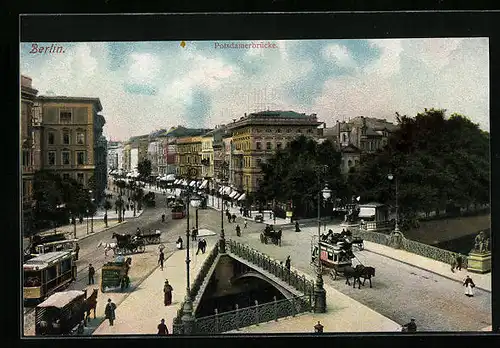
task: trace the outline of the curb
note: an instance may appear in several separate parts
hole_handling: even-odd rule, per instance
[[[435,271],[418,266],[405,261],[400,260],[394,257],[388,256],[388,255],[365,248],[364,250],[368,251],[375,254],[386,257],[393,260],[397,261],[416,268],[435,274],[459,283],[463,285],[463,282],[447,275],[442,274]],[[478,288],[491,294],[491,290],[485,289],[484,287],[478,286],[476,284],[476,288]]]
[[[120,226],[128,222],[128,221],[125,220],[118,224],[118,223],[113,226],[109,227],[93,233],[86,235],[85,235],[82,237],[78,238],[78,241],[88,238],[97,234],[108,230],[111,229],[116,228],[114,227]]]

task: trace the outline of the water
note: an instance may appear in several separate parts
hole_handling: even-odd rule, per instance
[[[433,245],[439,248],[467,255],[473,248],[475,243],[475,238],[477,235],[477,233],[468,235],[455,239],[438,243],[438,244]],[[489,238],[490,229],[484,231]]]

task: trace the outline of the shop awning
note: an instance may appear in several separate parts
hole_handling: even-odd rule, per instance
[[[358,217],[363,218],[370,218],[374,217],[376,212],[374,207],[360,207],[360,211]]]
[[[246,198],[246,194],[244,192],[238,199],[238,201],[244,200]]]
[[[204,180],[200,186],[199,188],[202,189],[206,187],[208,183],[208,180]]]
[[[173,174],[167,174],[169,175],[165,175],[165,179],[168,181],[174,181],[175,179],[175,175]]]
[[[196,185],[196,180],[195,182],[194,180],[190,182],[189,186],[192,187]]]
[[[230,188],[232,187],[225,187],[224,192],[224,194],[228,195],[230,194],[232,189]]]
[[[235,200],[237,200],[240,195],[239,193],[236,193],[235,197],[234,195],[233,198]]]
[[[235,191],[231,192],[232,193],[228,196],[231,198],[233,198],[237,193],[237,191]]]

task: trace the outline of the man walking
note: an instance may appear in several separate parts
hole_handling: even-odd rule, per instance
[[[198,255],[201,250],[202,252],[203,248],[203,240],[199,240],[198,243],[198,245],[196,255]]]
[[[415,319],[412,318],[410,322],[404,325],[403,326],[403,332],[416,332],[417,330],[417,326],[415,322]]]
[[[88,285],[94,284],[94,280],[95,270],[91,263],[90,265],[89,263],[88,278]]]
[[[75,246],[75,261],[78,260],[79,256],[79,253],[80,247],[78,243],[76,243]]]
[[[196,228],[194,227],[192,227],[191,235],[192,237],[192,241],[196,241],[197,239],[197,232],[198,232]]]
[[[472,279],[468,276],[466,276],[466,278],[464,281],[463,286],[467,287],[466,288],[465,291],[465,295],[468,297],[472,297],[474,296],[473,289],[475,286],[475,285]]]
[[[239,238],[241,235],[241,229],[239,225],[237,225],[236,228],[236,234]]]
[[[159,259],[158,262],[160,265],[162,271],[163,271],[164,263],[165,256],[164,255],[163,250],[161,250],[159,255]]]
[[[244,227],[246,230],[247,226],[247,220],[245,220],[244,223]]]
[[[206,250],[207,242],[205,239],[202,239],[202,253],[204,254]]]
[[[458,254],[456,258],[457,268],[460,272],[461,271],[463,262],[463,260],[460,254]]]
[[[161,323],[158,326],[158,335],[168,335],[168,329],[165,323],[165,319],[161,319]]]
[[[105,319],[109,319],[110,326],[114,326],[113,325],[115,318],[116,305],[113,303],[111,299],[108,299],[108,302],[105,308]]]

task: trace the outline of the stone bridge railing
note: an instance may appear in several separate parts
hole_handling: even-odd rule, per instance
[[[408,239],[402,236],[400,245],[400,249],[425,257],[438,261],[450,264],[456,257],[456,255],[461,255],[463,262],[463,268],[467,268],[467,255],[460,254],[415,241]],[[391,234],[387,234],[375,232],[367,231],[360,229],[353,233],[365,240],[379,244],[391,247]]]
[[[274,296],[274,301],[262,304],[259,304],[256,300],[254,306],[247,307],[239,309],[237,304],[235,310],[221,313],[215,311],[215,315],[203,317],[195,319],[194,328],[196,334],[206,335],[207,334],[216,334],[230,331],[249,326],[272,321],[276,321],[280,318],[287,317],[310,311],[312,307],[312,296],[304,295],[289,299],[277,300]]]
[[[290,271],[282,264],[278,261],[273,259],[266,255],[246,245],[230,240],[227,243],[229,252],[248,261],[257,267],[268,272],[305,295],[313,296],[314,292],[314,282],[310,280],[306,279],[305,275],[300,275],[295,271]]]

